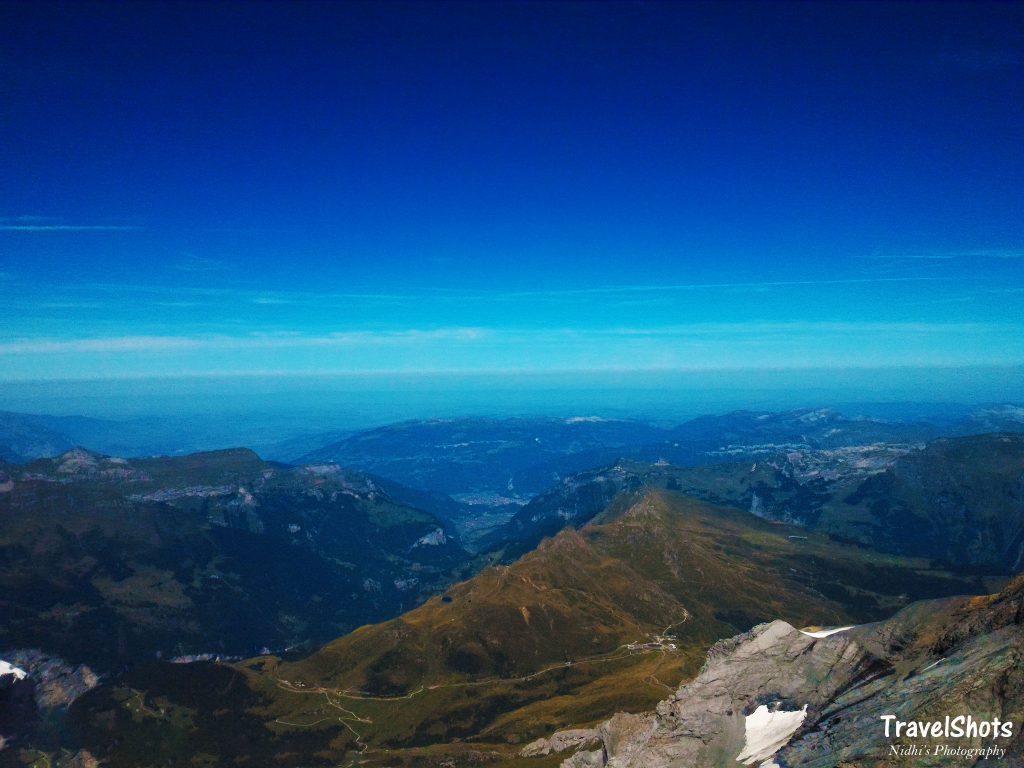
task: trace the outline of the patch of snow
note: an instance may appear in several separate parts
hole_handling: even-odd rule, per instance
[[[197,653],[173,657],[169,662],[173,664],[188,664],[198,662],[207,662],[209,661],[220,662],[240,661],[242,657],[225,655],[217,653]]]
[[[815,638],[824,638],[834,634],[855,628],[856,625],[849,625],[830,629],[814,631],[808,631],[800,630],[802,634]]]
[[[753,491],[749,512],[752,515],[762,518],[764,518],[766,514],[763,502],[759,495]]]
[[[799,423],[814,423],[832,417],[832,411],[828,409],[817,409],[801,415],[797,420]]]
[[[741,762],[745,765],[752,765],[759,762],[762,768],[766,768],[771,765],[769,761],[775,753],[785,745],[802,724],[807,714],[807,704],[799,710],[787,711],[779,709],[772,709],[762,704],[752,713],[745,718],[745,744],[741,753],[736,757],[736,761]]]
[[[1024,407],[1007,404],[985,409],[980,409],[977,413],[981,415],[990,415],[1006,417],[1012,419],[1024,421]]]
[[[17,680],[22,680],[27,677],[27,673],[23,670],[14,666],[8,662],[0,660],[0,677],[11,675]]]
[[[945,658],[941,658],[924,668],[921,672],[925,672],[935,667],[945,661]]]
[[[144,495],[134,494],[128,498],[135,500],[165,502],[173,501],[181,498],[194,496],[203,497],[223,496],[232,494],[234,490],[231,485],[217,486],[208,486],[199,485],[180,488],[165,488]]]
[[[444,530],[442,528],[438,528],[433,531],[421,537],[415,542],[414,547],[425,546],[436,546],[446,544],[447,540]]]
[[[327,464],[309,465],[302,467],[302,471],[308,474],[316,476],[323,476],[337,474],[341,472],[341,468],[338,464],[332,463]]]

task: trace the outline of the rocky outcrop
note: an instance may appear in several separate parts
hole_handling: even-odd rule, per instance
[[[595,745],[600,739],[598,732],[593,729],[570,729],[554,733],[551,737],[538,739],[525,746],[519,753],[524,757],[544,756],[554,753],[564,752],[570,749],[578,749],[582,747]]]
[[[77,698],[98,685],[99,677],[91,668],[85,665],[72,666],[59,657],[49,655],[35,649],[18,650],[10,654],[12,661],[25,671],[34,684],[36,705],[42,710],[51,710],[68,707]]]
[[[37,731],[42,719],[51,722],[63,718],[71,704],[80,696],[99,684],[99,677],[86,665],[73,666],[58,657],[49,656],[35,649],[27,649],[2,654],[11,661],[0,661],[0,751],[9,746],[18,746]],[[89,767],[88,761],[70,764]]]
[[[950,764],[950,750],[957,750],[957,765],[971,765],[989,749],[1002,750],[988,754],[1018,766],[1024,758],[1024,631],[1024,579],[1018,579],[999,595],[983,598],[960,598],[914,604],[887,621],[833,632],[806,633],[778,620],[712,646],[702,672],[647,715],[617,715],[599,727],[600,749],[579,752],[563,762],[563,768],[714,768],[741,764],[772,768],[832,768],[848,765],[937,767]],[[969,715],[976,721],[1013,721],[1013,733],[996,737],[886,738],[883,714],[905,721],[937,721]],[[948,751],[935,751],[943,743]]]
[[[101,764],[92,754],[85,750],[80,750],[60,764],[60,768],[100,768]]]

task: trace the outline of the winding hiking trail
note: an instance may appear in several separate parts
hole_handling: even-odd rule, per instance
[[[310,723],[299,723],[277,718],[273,722],[292,727],[313,727],[327,721],[337,721],[354,735],[358,758],[370,752],[385,752],[390,750],[372,749],[353,724],[372,724],[373,720],[343,707],[330,697],[355,701],[372,701],[395,702],[409,700],[424,693],[451,688],[462,688],[496,684],[511,684],[532,680],[549,673],[586,664],[600,664],[652,653],[658,653],[663,656],[676,652],[675,638],[669,634],[671,630],[689,620],[691,615],[684,608],[683,616],[679,621],[669,624],[659,633],[636,642],[622,644],[612,652],[551,665],[542,669],[523,676],[507,678],[491,677],[480,680],[426,685],[400,696],[381,696],[349,689],[330,689],[319,686],[311,687],[280,678],[274,678],[275,685],[285,692],[297,694],[322,695],[329,706],[343,714],[322,717]],[[651,674],[644,679],[645,683],[670,690],[674,690]],[[356,760],[350,760],[343,768],[357,765]],[[484,729],[479,735],[487,733],[489,729]]]

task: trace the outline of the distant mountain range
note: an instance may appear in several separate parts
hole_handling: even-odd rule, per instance
[[[268,459],[298,464],[332,462],[367,471],[419,490],[468,497],[475,503],[523,502],[566,475],[625,458],[647,461],[666,460],[679,465],[714,462],[741,451],[745,454],[785,444],[806,448],[826,448],[880,442],[918,442],[941,436],[1024,430],[1024,407],[1006,404],[972,408],[952,406],[936,411],[908,404],[880,409],[892,417],[847,416],[833,409],[805,409],[778,413],[739,411],[723,415],[699,417],[673,426],[586,416],[560,418],[472,418],[414,421],[366,430],[272,437],[270,427],[247,429],[239,420],[161,417],[116,420],[0,412],[0,459],[13,464],[52,457],[75,446],[120,457],[177,455],[229,445],[252,447]]]
[[[827,448],[877,442],[918,442],[943,433],[939,426],[845,417],[828,409],[804,410],[781,413],[740,412],[697,418],[672,428],[625,420],[607,420],[593,417],[441,420],[408,422],[353,434],[296,459],[300,463],[329,461],[375,474],[406,486],[451,496],[462,506],[451,510],[453,520],[470,547],[480,548],[478,541],[509,520],[522,505],[565,478],[598,467],[625,460],[651,463],[663,460],[682,467],[764,455],[778,450]]]
[[[34,459],[51,457],[76,447],[75,441],[59,429],[53,418],[0,412],[0,461],[11,463],[25,463]]]
[[[28,414],[0,410],[0,459],[9,463],[25,463],[40,458],[51,458],[73,447],[81,447],[102,454],[130,458],[161,456],[178,456],[233,447],[247,447],[272,460],[289,460],[318,446],[328,439],[338,439],[340,434],[295,436],[283,441],[282,436],[294,435],[297,430],[292,419],[281,420],[269,415],[222,414],[201,416],[137,416],[118,419]],[[293,445],[303,445],[297,453]]]
[[[674,472],[675,488],[715,503],[742,508],[767,519],[790,522],[889,552],[931,558],[941,562],[1011,574],[1024,569],[1024,433],[1002,433],[935,440],[920,448],[875,445],[827,451],[783,452],[757,461]]]
[[[630,450],[663,438],[665,431],[641,422],[578,417],[563,419],[466,419],[407,422],[358,433],[301,457],[298,463],[331,461],[377,474],[416,488],[428,489],[458,496],[475,494],[492,503],[524,501],[551,485],[562,476],[603,464]]]
[[[1024,568],[1024,434],[1010,433],[935,440],[924,445],[884,444],[815,450],[777,450],[738,462],[692,467],[628,462],[571,476],[524,505],[506,524],[488,533],[478,546],[500,552],[505,559],[517,557],[566,526],[581,527],[606,511],[613,502],[653,488],[675,490],[717,504],[747,511],[765,519],[793,524],[885,552],[928,558],[955,568],[972,568],[994,573],[1013,574]]]

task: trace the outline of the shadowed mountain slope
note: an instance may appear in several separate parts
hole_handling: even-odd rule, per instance
[[[54,459],[0,469],[0,607],[0,648],[35,647],[104,669],[155,657],[205,653],[247,655],[263,647],[278,648],[333,637],[366,622],[399,614],[450,581],[469,560],[450,530],[432,514],[397,503],[366,476],[329,466],[294,468],[262,462],[254,453],[241,449],[165,459],[122,460],[75,449]]]
[[[568,477],[525,505],[507,524],[487,535],[482,546],[514,556],[530,549],[541,539],[567,526],[582,526],[597,516],[617,494],[660,488],[677,490],[715,504],[733,507],[766,519],[794,524],[889,552],[933,559],[958,569],[966,567],[1009,575],[1024,565],[1024,434],[993,434],[934,440],[927,444],[881,443],[826,449],[776,451],[740,462],[692,467],[626,462]]]
[[[716,503],[741,508],[768,519],[790,522],[888,551],[1008,574],[1024,568],[1024,434],[991,434],[936,440],[922,447],[874,445],[828,451],[779,453],[759,461],[683,470],[675,473],[675,488]]]

